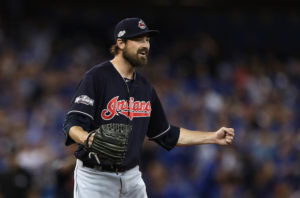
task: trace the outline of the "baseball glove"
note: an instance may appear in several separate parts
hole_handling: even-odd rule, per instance
[[[127,150],[128,138],[132,128],[132,126],[130,125],[115,123],[111,123],[109,124],[101,125],[99,128],[91,132],[84,143],[84,146],[88,152],[90,158],[94,157],[99,165],[101,164],[101,160],[107,160],[114,164],[121,164],[124,159]],[[93,141],[90,147],[88,145],[88,141],[91,134],[95,133]]]

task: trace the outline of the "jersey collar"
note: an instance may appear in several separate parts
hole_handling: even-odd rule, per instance
[[[124,78],[117,69],[116,69],[111,60],[109,61],[116,72],[123,78]],[[136,73],[134,70],[133,76],[133,80],[136,80]]]

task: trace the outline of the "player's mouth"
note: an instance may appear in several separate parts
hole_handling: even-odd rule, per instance
[[[140,50],[138,51],[138,55],[139,55],[143,57],[147,57],[148,55],[148,51],[146,50]]]
[[[137,54],[141,55],[139,56],[146,57],[146,53],[142,52]]]

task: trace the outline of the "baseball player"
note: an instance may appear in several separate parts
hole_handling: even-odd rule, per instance
[[[145,136],[154,141],[164,148],[170,150],[176,146],[198,145],[209,143],[214,143],[220,145],[229,145],[233,142],[234,129],[222,127],[217,132],[207,132],[193,131],[170,125],[166,117],[160,101],[153,86],[145,78],[135,71],[135,68],[143,66],[147,64],[150,46],[149,39],[158,34],[158,30],[149,30],[143,19],[135,18],[126,18],[116,25],[114,33],[115,44],[110,48],[115,58],[95,66],[86,73],[77,87],[64,123],[64,133],[66,137],[66,146],[75,143],[79,145],[75,154],[77,161],[74,173],[74,198],[88,197],[119,198],[142,198],[147,197],[145,184],[141,176],[139,165],[142,146]]]

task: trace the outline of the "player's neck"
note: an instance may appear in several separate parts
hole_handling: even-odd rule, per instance
[[[134,68],[125,60],[122,58],[118,56],[115,56],[115,58],[111,60],[111,61],[113,65],[119,73],[120,73],[123,78],[133,79]]]

